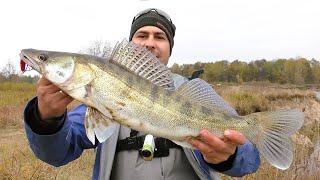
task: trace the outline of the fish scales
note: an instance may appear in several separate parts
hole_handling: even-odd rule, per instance
[[[70,96],[82,102],[88,106],[84,122],[88,138],[94,145],[96,137],[101,143],[111,136],[117,122],[130,128],[173,140],[174,142],[187,148],[193,148],[185,141],[189,138],[197,138],[201,129],[207,129],[213,133],[221,136],[226,129],[234,129],[244,134],[258,149],[261,155],[272,165],[280,169],[287,169],[293,161],[293,147],[289,137],[300,129],[303,123],[304,116],[301,111],[288,109],[269,112],[254,113],[246,116],[238,116],[223,100],[220,96],[216,94],[210,85],[200,79],[196,79],[186,82],[179,87],[175,88],[170,70],[165,66],[149,51],[131,42],[124,41],[116,46],[110,57],[106,59],[93,56],[70,53],[45,51],[30,49],[22,50],[20,55],[22,60],[36,70]]]
[[[122,122],[131,127],[139,128],[136,122],[132,123],[124,121],[126,119],[138,118],[139,116],[140,121],[144,121],[156,127],[164,127],[164,124],[169,123],[168,125],[171,127],[177,126],[173,123],[178,121],[172,121],[162,123],[157,119],[172,119],[167,117],[167,115],[172,117],[177,116],[171,112],[168,113],[168,109],[163,109],[164,104],[155,102],[165,102],[159,99],[170,99],[164,94],[166,94],[164,90],[156,88],[156,86],[151,84],[146,80],[144,80],[137,76],[125,71],[125,70],[111,64],[107,65],[108,73],[103,70],[97,66],[91,66],[94,72],[96,77],[90,84],[91,87],[95,87],[94,92],[95,96],[92,98],[97,99],[103,99],[103,101],[107,101],[112,98],[119,97],[119,98],[114,100],[117,102],[122,102],[126,107],[121,107],[125,112],[122,116],[120,112],[117,118],[122,119]],[[103,87],[102,84],[114,84],[114,86],[109,86]],[[111,108],[115,111],[120,107],[114,106]],[[154,94],[161,94],[155,99]],[[131,77],[129,82],[127,81],[128,77]],[[154,89],[158,89],[156,93],[155,93]],[[148,111],[145,109],[151,109],[152,111]],[[118,72],[122,71],[121,76]],[[95,107],[99,109],[102,107]],[[151,94],[153,94],[151,99]],[[107,96],[110,95],[111,97]],[[149,118],[154,117],[156,118]]]
[[[125,83],[120,88],[120,82],[111,82],[117,84],[117,86],[111,94],[118,94],[119,89],[127,94],[126,96],[120,95],[115,95],[121,97],[127,97],[121,101],[127,105],[121,110],[127,113],[121,119],[131,119],[133,118],[140,122],[139,124],[127,122],[122,122],[141,131],[152,131],[145,128],[147,126],[152,129],[158,129],[157,133],[151,132],[156,135],[169,138],[173,138],[181,140],[181,136],[185,137],[190,136],[190,130],[197,128],[195,132],[194,137],[202,129],[210,127],[210,129],[215,129],[215,133],[222,134],[223,130],[231,124],[237,129],[242,130],[242,127],[247,127],[245,125],[246,121],[242,121],[240,117],[234,117],[234,121],[225,121],[226,118],[231,119],[231,117],[226,117],[226,115],[219,113],[197,104],[193,104],[187,100],[181,101],[167,101],[170,99],[186,99],[186,97],[180,96],[174,97],[174,93],[168,93],[168,90],[162,89],[146,80],[143,80],[139,77],[129,72],[121,74],[121,77],[115,78],[116,80],[122,78]],[[172,130],[176,132],[176,138],[172,134]],[[124,79],[129,79],[128,76],[132,77],[129,82]],[[203,123],[198,123],[200,118]],[[207,109],[204,114],[203,109]],[[121,69],[117,70],[121,72]]]

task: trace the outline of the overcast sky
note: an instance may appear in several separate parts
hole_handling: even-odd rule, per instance
[[[204,0],[189,1],[185,0],[94,0],[87,1],[79,0],[56,0],[52,1],[40,0],[9,0],[11,1],[0,1],[0,68],[10,60],[18,66],[20,50],[26,48],[72,52],[78,52],[97,40],[108,41],[113,45],[124,38],[128,38],[131,22],[134,15],[145,8],[154,7],[164,10],[170,15],[177,28],[174,48],[169,65],[176,63],[180,64],[200,61],[204,62],[222,60],[232,61],[236,59],[248,61],[264,58],[268,60],[280,58],[294,58],[298,56],[320,60],[320,1],[316,0]]]

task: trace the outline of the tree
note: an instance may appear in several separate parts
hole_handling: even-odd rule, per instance
[[[171,69],[170,67],[171,72],[178,74],[180,74],[181,76],[182,72],[182,71],[179,65],[180,64],[174,63],[171,67]]]
[[[1,72],[2,76],[4,76],[6,80],[12,80],[17,76],[17,72],[14,65],[13,66],[13,62],[9,60],[7,64],[6,63],[5,67],[2,68]]]
[[[243,83],[242,82],[244,81],[247,69],[247,64],[244,62],[237,60],[236,60],[229,64],[228,72],[229,76],[228,80],[231,82]]]
[[[214,63],[206,63],[204,66],[204,73],[203,78],[207,81],[212,83],[215,82],[219,82],[228,81],[228,65],[229,65],[228,61],[218,61]]]
[[[110,55],[112,51],[112,48],[110,43],[101,41],[95,41],[89,45],[90,46],[85,49],[80,51],[82,53],[88,54],[101,57],[108,57],[108,55]]]
[[[0,74],[0,82],[7,80],[6,79],[6,78],[2,73],[1,71]]]
[[[180,67],[182,67],[182,76],[188,77],[191,76],[195,69],[194,70],[194,65],[192,64],[184,64]]]
[[[262,81],[267,79],[267,73],[265,69],[265,64],[268,62],[264,59],[260,60],[253,61],[255,62],[253,63],[255,68],[257,69],[257,79],[255,80],[259,81]]]
[[[267,73],[267,78],[269,81],[274,83],[277,82],[282,84],[287,82],[287,79],[284,70],[284,65],[286,61],[286,59],[279,59],[275,61],[270,61],[265,64],[265,70]]]
[[[314,76],[312,72],[311,66],[308,60],[304,58],[301,58],[297,60],[297,64],[299,69],[296,71],[300,71],[302,76],[303,82],[301,81],[303,83],[308,83],[306,84],[314,83]]]
[[[222,61],[218,61],[213,63],[204,63],[198,62],[194,64],[185,64],[181,65],[175,64],[171,67],[171,71],[185,76],[189,76],[194,70],[204,69],[203,79],[210,83],[219,82],[236,82],[238,83],[254,81],[269,81],[273,83],[280,83],[303,84],[320,83],[320,62],[315,59],[308,60],[304,58],[299,57],[294,59],[279,59],[271,61],[267,61],[264,59],[260,60],[252,61],[248,63],[242,61],[236,60],[230,63],[226,60]]]
[[[311,69],[312,69],[312,73],[314,78],[314,82],[316,83],[320,83],[320,62],[314,59],[312,59],[310,63]]]

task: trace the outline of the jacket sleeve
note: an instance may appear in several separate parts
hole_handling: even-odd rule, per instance
[[[223,173],[227,175],[238,177],[244,176],[244,175],[256,172],[260,165],[260,158],[258,150],[255,148],[251,142],[247,140],[247,141],[244,145],[238,146],[238,150],[235,157],[233,164],[233,166],[228,170],[220,173]]]
[[[39,119],[33,112],[32,107],[37,98],[33,98],[27,105],[24,111],[24,117],[26,134],[31,148],[35,155],[40,159],[45,162],[54,166],[60,166],[64,165],[73,160],[78,158],[82,153],[84,149],[97,147],[91,143],[87,137],[83,123],[86,110],[86,105],[81,105],[74,109],[74,110],[67,113],[56,121],[64,121],[61,123],[54,123],[61,126],[56,132],[52,133],[47,133],[43,132],[39,134],[38,130],[31,128],[34,127],[39,127],[31,124]]]

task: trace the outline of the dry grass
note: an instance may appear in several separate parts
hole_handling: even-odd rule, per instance
[[[247,85],[237,86],[233,85],[225,86],[216,87],[217,92],[237,110],[240,114],[244,115],[255,112],[273,110],[283,108],[296,108],[304,111],[306,116],[304,126],[293,138],[295,146],[295,156],[293,164],[288,170],[282,171],[270,166],[269,164],[263,161],[262,165],[258,172],[244,177],[244,179],[317,179],[320,175],[320,112],[320,104],[314,98],[314,94],[312,91],[287,88],[285,89],[274,87],[265,87],[258,85]],[[0,179],[91,179],[93,164],[95,154],[93,150],[86,150],[82,156],[77,160],[62,167],[56,168],[46,164],[36,158],[33,154],[30,149],[24,133],[22,118],[23,109],[27,101],[34,96],[35,90],[34,85],[28,84],[0,83],[0,129]],[[74,102],[71,106],[75,106],[78,102]],[[225,180],[231,178],[224,176]]]
[[[29,147],[27,140],[24,133],[22,129],[18,130],[13,130],[11,129],[1,133],[0,140],[0,179],[90,179],[92,171],[93,166],[94,154],[94,150],[89,150],[85,151],[81,157],[75,161],[67,165],[62,167],[56,168],[45,163],[36,158]]]
[[[215,88],[220,95],[225,99],[242,115],[246,115],[255,112],[280,109],[298,109],[304,112],[305,116],[305,121],[303,126],[297,134],[292,137],[295,147],[295,152],[294,161],[290,168],[284,171],[276,169],[263,160],[262,165],[256,173],[244,177],[244,179],[308,179],[312,180],[319,179],[320,175],[320,149],[319,145],[320,129],[320,104],[315,99],[315,92],[310,90],[289,89],[287,88],[265,87],[257,85],[253,86],[252,85],[234,86],[222,86],[224,85]]]
[[[25,83],[17,83],[5,82],[1,82],[0,85],[0,127],[1,129],[8,128],[21,128],[23,124],[21,120],[22,118],[22,111],[27,102],[35,95],[35,87],[33,84]]]
[[[76,179],[91,179],[95,153],[93,150],[86,150],[79,159],[62,167],[56,168],[45,163],[36,158],[29,147],[29,145],[24,132],[22,116],[23,110],[26,104],[35,94],[35,85],[26,83],[15,83],[7,82],[0,84],[0,130],[0,179]],[[74,102],[71,106],[75,106],[78,102]]]

